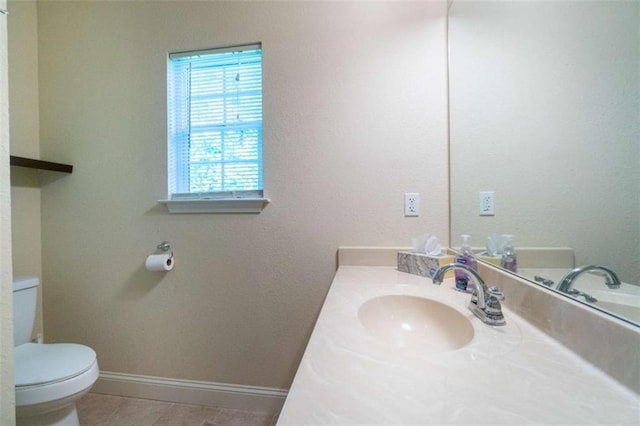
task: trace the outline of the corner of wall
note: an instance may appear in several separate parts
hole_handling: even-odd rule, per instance
[[[9,114],[10,150],[12,155],[39,158],[40,151],[39,136],[38,34],[37,21],[37,3],[33,1],[18,1],[12,0],[7,4],[10,11],[7,27],[7,41],[9,104]],[[41,193],[38,173],[32,170],[15,167],[10,170],[11,175],[12,247],[13,256],[12,267],[14,275],[32,275],[42,278],[41,211]],[[41,285],[39,289],[38,310],[34,333],[43,333]]]

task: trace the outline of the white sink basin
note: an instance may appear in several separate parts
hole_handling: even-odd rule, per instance
[[[474,329],[469,319],[456,310],[445,304],[426,298],[404,295],[389,295],[371,299],[361,305],[358,312],[359,320],[367,331],[382,341],[399,347],[434,352],[452,351],[466,346],[472,339],[474,335]]]
[[[591,304],[597,307],[606,310],[616,315],[624,317],[626,319],[634,322],[640,325],[640,303],[633,299],[633,296],[628,297],[629,300],[624,300],[625,303],[615,303],[619,301],[610,301],[603,297],[601,293],[597,295],[601,297],[597,301]]]

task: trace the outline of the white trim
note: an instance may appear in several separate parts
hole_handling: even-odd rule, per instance
[[[173,59],[194,56],[219,53],[236,52],[247,50],[257,50],[262,48],[261,42],[249,44],[207,49],[190,51],[184,51],[169,53],[169,58]]]
[[[159,200],[158,202],[166,205],[170,214],[201,213],[260,213],[271,200],[263,198],[235,198],[233,199],[202,199],[180,200]]]
[[[280,412],[288,391],[282,389],[222,383],[176,379],[121,373],[102,371],[91,391],[99,393],[196,405],[202,405],[245,410],[267,412],[274,415]]]

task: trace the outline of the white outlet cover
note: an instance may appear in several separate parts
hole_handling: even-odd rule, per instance
[[[479,216],[491,216],[495,215],[495,198],[494,191],[480,191],[479,194]]]
[[[405,193],[404,202],[404,217],[415,217],[419,216],[420,212],[420,200],[419,193]]]

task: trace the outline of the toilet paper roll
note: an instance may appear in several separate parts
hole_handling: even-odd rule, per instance
[[[175,261],[172,254],[157,254],[153,255],[149,255],[146,260],[145,265],[146,269],[150,271],[170,271],[174,266]]]

